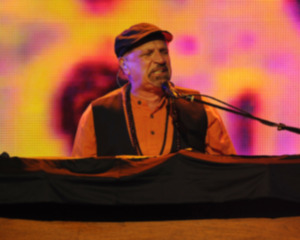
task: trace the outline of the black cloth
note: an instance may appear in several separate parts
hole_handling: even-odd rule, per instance
[[[97,156],[127,155],[135,155],[137,154],[136,150],[132,147],[130,137],[127,128],[124,111],[122,103],[122,92],[118,89],[117,94],[113,94],[109,97],[103,97],[93,102],[92,105],[94,123],[96,140],[97,146]]]
[[[191,155],[189,151],[181,150],[180,152],[156,158],[119,158],[111,157],[76,159],[33,159],[14,157],[10,157],[5,154],[0,156],[0,217],[19,218],[43,220],[118,221],[195,219],[208,218],[263,217],[300,216],[300,156],[296,155],[288,156],[255,156],[251,157],[233,156],[213,156],[196,152]]]
[[[51,160],[12,158],[0,158],[0,203],[24,203],[47,202],[115,205],[138,204],[171,204],[205,202],[223,202],[242,199],[250,199],[271,197],[291,201],[300,202],[300,163],[279,164],[231,163],[220,163],[205,160],[205,154],[198,154],[199,158],[192,157],[179,153],[151,159],[137,159],[127,160],[112,157],[79,159]],[[149,160],[160,161],[160,164],[139,172],[137,165],[144,166]],[[127,170],[135,169],[135,173],[127,176],[121,175]]]

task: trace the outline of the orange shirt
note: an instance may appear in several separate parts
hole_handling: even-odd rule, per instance
[[[168,117],[166,144],[164,148],[163,154],[170,153],[172,145],[173,139],[173,125],[171,115],[167,116],[167,111],[166,104],[167,102],[165,98],[163,98],[157,108],[153,109],[150,109],[146,101],[131,95],[131,105],[136,131],[138,141],[143,155],[159,155],[163,144],[165,131],[166,121]],[[127,124],[128,126],[128,119],[126,115]]]
[[[138,141],[143,155],[154,156],[160,153],[163,143],[165,131],[166,119],[166,108],[167,102],[165,98],[163,98],[157,108],[151,110],[146,100],[131,95],[131,105]],[[206,145],[205,152],[209,154],[223,154],[225,155],[236,154],[235,150],[220,116],[214,108],[204,105],[207,115],[208,121],[208,125],[206,137]],[[92,106],[90,105],[83,114],[79,123],[72,152],[72,157],[97,157],[97,147],[94,129],[94,123],[92,110]],[[173,132],[174,128],[171,116],[169,114],[168,119],[168,125],[166,138],[166,142],[163,153],[166,154],[170,153],[173,140]],[[128,118],[125,116],[127,123],[128,128]]]

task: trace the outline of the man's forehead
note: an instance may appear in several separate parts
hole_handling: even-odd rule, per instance
[[[149,50],[157,48],[167,48],[167,43],[165,41],[161,40],[152,40],[154,41],[150,41],[143,44],[135,48],[127,54],[129,55],[130,53],[143,51],[148,50]]]

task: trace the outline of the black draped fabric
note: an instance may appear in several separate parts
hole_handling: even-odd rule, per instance
[[[226,157],[208,156],[198,153],[194,156],[180,153],[154,158],[129,159],[114,157],[78,159],[30,159],[14,157],[10,158],[0,158],[0,203],[35,203],[40,202],[73,203],[110,205],[143,204],[178,204],[208,202],[223,202],[244,199],[271,198],[277,198],[296,202],[300,202],[300,158],[291,155],[288,163],[287,157],[255,157],[249,158],[238,157],[238,164],[235,157]],[[249,159],[254,162],[256,158],[259,160],[264,159],[263,163],[248,163]],[[272,163],[265,163],[275,158],[277,159]],[[212,162],[208,158],[218,160]],[[226,159],[225,163],[221,163],[222,159]],[[231,159],[235,161],[230,163]]]
[[[182,150],[177,153],[159,157],[109,157],[78,159],[46,159],[10,157],[6,154],[0,155],[0,217],[35,219],[39,220],[120,221],[194,219],[248,217],[267,217],[300,216],[300,156],[255,156],[251,157],[235,156],[214,156],[190,151]]]

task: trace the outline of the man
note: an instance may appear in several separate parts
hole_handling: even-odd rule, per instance
[[[160,155],[178,151],[179,149],[192,148],[201,152],[211,154],[235,154],[234,148],[220,117],[214,108],[197,103],[168,97],[162,88],[163,83],[171,81],[171,65],[168,48],[168,43],[172,41],[173,37],[168,31],[164,31],[151,24],[141,23],[132,26],[116,37],[115,44],[115,52],[118,58],[120,68],[129,81],[125,86],[97,99],[91,103],[81,118],[77,131],[72,154],[75,157],[88,157],[122,155]],[[197,94],[196,91],[180,88],[175,88],[180,94]]]

